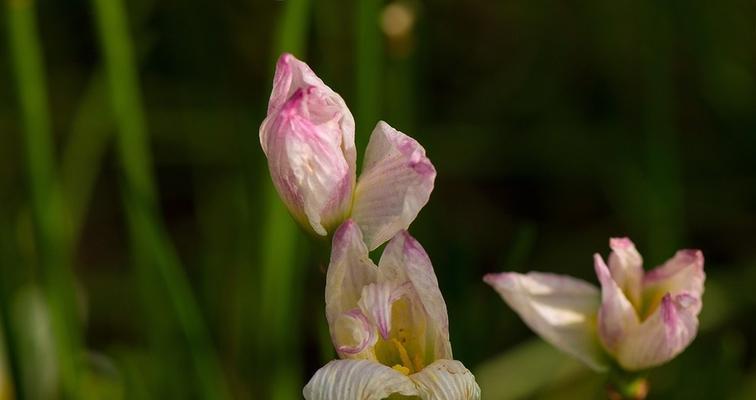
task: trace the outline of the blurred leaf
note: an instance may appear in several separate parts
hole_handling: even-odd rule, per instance
[[[579,378],[592,372],[572,358],[559,352],[550,345],[539,339],[533,339],[511,349],[505,353],[478,366],[475,370],[474,374],[486,399],[499,400],[520,399],[535,395],[546,388]]]
[[[59,377],[55,357],[56,351],[53,337],[49,310],[43,294],[40,289],[33,286],[27,286],[18,290],[14,297],[11,312],[11,319],[18,341],[17,345],[20,358],[20,379],[24,388],[24,395],[30,399],[50,399],[59,397]]]

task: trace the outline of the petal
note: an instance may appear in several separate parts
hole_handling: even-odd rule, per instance
[[[325,235],[346,217],[350,209],[354,184],[354,172],[342,149],[342,135],[336,119],[320,121],[313,118],[312,107],[308,103],[312,101],[314,95],[310,90],[298,89],[289,101],[283,105],[282,109],[268,117],[261,126],[260,134],[264,152],[267,157],[271,177],[280,196],[296,219],[319,235]]]
[[[311,69],[307,64],[288,53],[282,53],[277,62],[273,85],[268,107],[268,116],[273,114],[282,107],[294,94],[297,90],[312,87],[319,95],[322,100],[322,104],[327,105],[331,112],[331,117],[338,114],[340,127],[343,134],[343,145],[345,154],[350,165],[354,167],[356,153],[354,142],[354,118],[342,98],[322,81]]]
[[[318,370],[303,389],[304,398],[308,400],[381,400],[393,394],[401,394],[407,396],[418,395],[417,389],[411,380],[405,375],[393,369],[378,363],[366,360],[333,360]]]
[[[354,309],[342,314],[336,320],[331,333],[336,350],[347,358],[351,358],[361,353],[369,347],[374,345],[377,340],[374,329],[365,315],[358,309]]]
[[[344,343],[338,343],[336,339],[337,323],[342,314],[349,312],[358,307],[363,287],[377,281],[377,266],[369,259],[367,249],[363,241],[360,229],[353,221],[347,220],[334,234],[331,257],[326,277],[325,299],[326,303],[326,315],[334,343],[337,348]]]
[[[528,326],[550,344],[582,361],[599,372],[606,369],[604,358],[596,337],[595,326],[595,318],[599,305],[599,293],[596,287],[584,281],[566,276],[535,272],[530,272],[526,274],[510,273],[489,274],[484,277],[484,281],[493,287],[503,299],[523,320]]]
[[[599,336],[606,349],[611,353],[615,352],[619,344],[628,332],[636,328],[639,323],[637,312],[633,306],[613,279],[609,270],[600,255],[594,254],[595,267],[595,271],[601,285],[601,306],[598,313],[598,326]]]
[[[373,250],[391,238],[400,230],[408,228],[428,199],[433,188],[436,172],[430,161],[425,155],[425,150],[417,141],[394,129],[381,120],[372,133],[366,152],[363,169],[356,188],[352,216],[363,230],[368,247]]]
[[[475,400],[480,399],[481,394],[480,389],[473,375],[461,362],[454,360],[438,360],[419,372],[409,377],[416,383],[422,399],[435,400]]]
[[[644,298],[649,302],[647,309],[652,312],[664,294],[669,293],[673,295],[684,293],[699,300],[703,294],[705,278],[704,267],[704,258],[702,252],[698,250],[679,250],[674,257],[661,266],[647,273],[644,278]],[[694,305],[692,310],[696,315],[700,312],[701,302],[697,301]]]
[[[640,306],[641,302],[641,294],[643,274],[642,259],[631,240],[627,238],[613,238],[609,240],[612,251],[608,260],[608,264],[611,275],[614,280],[634,305]]]
[[[358,304],[363,314],[367,316],[370,321],[373,325],[378,327],[378,331],[384,339],[388,339],[391,326],[391,307],[393,303],[392,294],[393,285],[387,282],[369,284],[363,288]]]
[[[660,365],[672,359],[686,348],[696,336],[698,325],[697,312],[700,308],[700,299],[684,293],[673,296],[667,293],[662,299],[660,305],[654,313],[636,329],[627,338],[621,345],[617,354],[617,359],[621,366],[628,370],[638,370]]]
[[[383,281],[392,281],[402,284],[409,282],[410,286],[409,290],[421,306],[421,314],[425,316],[424,321],[417,321],[419,317],[415,317],[415,323],[426,324],[426,332],[425,342],[426,350],[426,360],[430,361],[443,358],[452,358],[452,352],[449,338],[447,309],[430,259],[420,244],[406,231],[400,231],[387,245],[379,262],[379,279]]]

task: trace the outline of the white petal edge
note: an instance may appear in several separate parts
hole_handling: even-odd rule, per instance
[[[393,128],[383,121],[379,121],[372,133],[367,148],[362,172],[357,182],[352,213],[352,217],[362,228],[369,249],[373,250],[391,238],[399,231],[408,227],[428,200],[433,189],[436,175],[435,169],[425,154],[424,148],[415,140]]]
[[[461,362],[454,360],[437,360],[419,372],[409,377],[416,383],[422,399],[433,400],[478,400],[481,396],[481,391],[473,375]]]
[[[605,371],[607,367],[605,357],[598,342],[595,326],[595,320],[599,305],[600,297],[598,289],[589,283],[572,277],[547,273],[531,272],[524,274],[507,272],[486,275],[483,280],[493,287],[507,304],[519,315],[528,326],[546,341],[560,350],[575,357],[596,371]]]
[[[700,300],[684,293],[673,296],[669,294],[664,296],[660,305],[656,311],[629,335],[621,345],[617,354],[617,360],[624,369],[632,371],[644,369],[660,365],[672,359],[684,350],[693,340],[697,334],[698,322],[696,310],[700,309]]]
[[[333,360],[318,370],[303,389],[303,397],[308,400],[381,400],[393,394],[401,394],[407,396],[419,395],[416,386],[407,376],[393,369],[373,361],[363,360]]]
[[[421,304],[429,327],[425,343],[432,347],[433,359],[449,359],[453,358],[449,334],[449,325],[447,309],[430,259],[420,243],[411,236],[408,232],[403,230],[398,233],[387,245],[379,262],[379,279],[384,280],[404,283],[409,282],[412,290]]]

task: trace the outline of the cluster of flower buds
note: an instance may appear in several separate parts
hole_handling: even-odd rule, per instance
[[[452,356],[446,307],[428,254],[406,230],[428,201],[437,174],[423,147],[415,140],[379,120],[369,139],[359,179],[356,173],[355,122],[343,99],[327,85],[303,62],[286,53],[278,60],[267,116],[260,128],[260,142],[267,159],[274,186],[293,217],[311,234],[333,237],[325,290],[326,312],[331,338],[340,359],[332,361],[316,372],[302,392],[307,400],[383,399],[394,395],[453,400],[480,399],[480,390],[472,374]],[[626,371],[639,371],[665,363],[683,351],[696,336],[705,278],[701,251],[683,249],[662,266],[644,273],[641,256],[628,238],[610,239],[611,253],[606,264],[599,254],[595,255],[595,271],[601,287],[570,277],[538,272],[490,274],[484,277],[526,324],[548,342],[600,372],[614,367]],[[377,266],[370,258],[369,252],[388,242]]]
[[[421,245],[405,231],[428,200],[433,189],[436,171],[419,142],[379,121],[369,139],[360,176],[356,180],[355,122],[343,99],[320,80],[306,64],[289,54],[283,54],[278,61],[267,116],[260,128],[261,145],[267,157],[273,183],[293,217],[309,232],[322,236],[333,236],[331,259],[326,278],[326,312],[332,340],[340,359],[332,361],[318,370],[302,392],[307,400],[383,399],[393,395],[416,396],[422,399],[475,400],[480,398],[480,390],[472,374],[460,362],[453,359],[449,338],[447,310],[430,260]],[[368,252],[389,241],[377,266],[370,260]]]

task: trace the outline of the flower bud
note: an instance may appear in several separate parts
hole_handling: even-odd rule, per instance
[[[307,65],[290,54],[283,54],[278,61],[267,116],[260,128],[260,142],[267,159],[272,180],[276,189],[292,215],[307,229],[321,235],[326,235],[335,228],[349,215],[355,179],[354,119],[342,98],[322,82]]]

